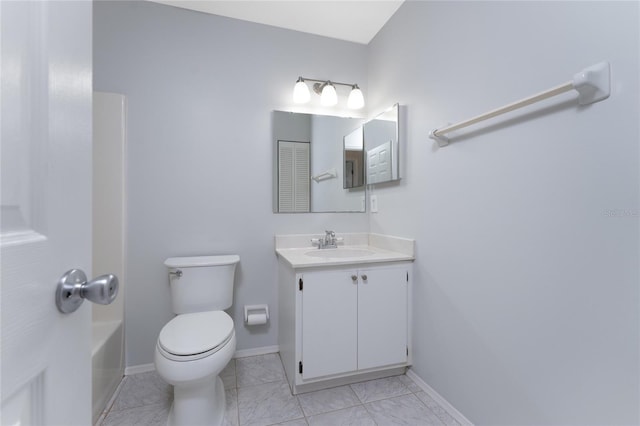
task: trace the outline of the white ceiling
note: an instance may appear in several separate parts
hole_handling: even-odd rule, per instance
[[[404,0],[345,0],[341,1],[307,0],[219,0],[149,0],[159,3],[237,19],[259,23],[364,44],[368,44],[381,28],[400,6]]]

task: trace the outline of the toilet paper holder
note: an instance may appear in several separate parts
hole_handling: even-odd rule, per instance
[[[251,325],[257,325],[266,324],[270,317],[269,312],[269,308],[267,304],[260,304],[256,305],[244,305],[244,319],[246,324]]]

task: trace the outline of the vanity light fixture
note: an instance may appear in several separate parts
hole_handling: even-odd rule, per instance
[[[348,98],[347,104],[349,108],[354,109],[361,109],[364,105],[364,98],[362,92],[356,83],[354,84]]]
[[[307,103],[310,99],[310,93],[308,88],[302,77],[299,77],[294,87],[293,97],[294,103]]]
[[[337,93],[334,85],[329,81],[328,81],[322,85],[321,94],[321,104],[324,106],[333,106],[337,104]],[[319,85],[319,83],[314,83],[314,92],[316,89],[315,85]]]
[[[347,106],[352,109],[361,109],[364,105],[364,98],[362,92],[357,84],[351,84],[335,82],[328,80],[321,80],[306,78],[300,76],[294,86],[293,99],[295,103],[307,103],[310,99],[310,93],[306,81],[310,81],[314,82],[313,87],[314,92],[321,96],[321,104],[324,106],[331,106],[336,105],[338,100],[335,85],[348,86],[352,88],[347,102]]]

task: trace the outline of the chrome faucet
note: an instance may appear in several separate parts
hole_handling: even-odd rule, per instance
[[[341,238],[336,238],[335,231],[326,230],[324,237],[320,238],[315,238],[311,239],[312,244],[317,245],[318,249],[337,248],[337,245]]]
[[[327,230],[326,229],[324,238],[321,240],[321,244],[319,248],[337,248],[335,232],[333,231]]]

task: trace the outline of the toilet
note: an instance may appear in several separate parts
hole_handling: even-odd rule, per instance
[[[174,397],[167,424],[173,426],[202,425],[221,425],[225,411],[225,390],[219,374],[232,358],[236,347],[236,340],[233,320],[224,310],[232,305],[235,268],[240,259],[237,255],[220,256],[175,257],[167,259],[164,263],[169,270],[172,309],[176,316],[163,327],[159,335],[155,352],[155,366],[160,377],[174,387]]]

